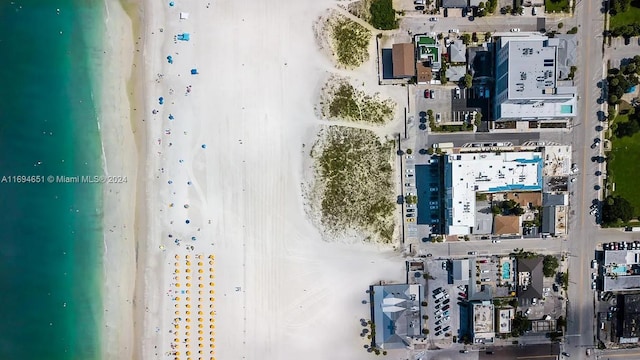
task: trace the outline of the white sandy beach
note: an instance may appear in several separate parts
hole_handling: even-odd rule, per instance
[[[309,151],[320,123],[314,111],[321,82],[334,70],[329,59],[319,50],[312,31],[313,22],[328,8],[336,6],[332,1],[277,0],[273,2],[180,1],[170,8],[167,2],[145,1],[142,17],[142,63],[136,65],[134,74],[141,75],[143,103],[138,106],[131,124],[122,120],[103,132],[113,135],[104,139],[109,173],[115,174],[119,167],[138,166],[130,157],[117,159],[113,152],[122,150],[134,155],[132,128],[136,133],[141,162],[137,185],[138,203],[133,185],[116,197],[107,193],[118,212],[105,217],[105,223],[120,223],[117,234],[107,234],[105,317],[105,358],[112,359],[323,359],[369,359],[372,355],[364,351],[359,318],[370,319],[370,306],[362,303],[368,285],[381,280],[403,281],[404,263],[391,248],[323,241],[306,216],[303,195],[304,171],[309,165]],[[113,251],[108,238],[129,239],[136,225],[137,248],[127,240]],[[190,33],[190,42],[175,40],[177,33]],[[114,5],[115,12],[127,23],[123,11]],[[365,66],[375,69],[375,55]],[[180,12],[189,12],[189,19],[179,19]],[[121,50],[135,52],[129,44]],[[123,55],[123,63],[135,60]],[[369,82],[376,84],[374,72]],[[139,208],[134,219],[133,206]],[[200,73],[191,76],[193,67]],[[135,285],[135,306],[132,298]]]

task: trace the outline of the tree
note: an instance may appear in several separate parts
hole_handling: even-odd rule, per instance
[[[466,88],[470,88],[472,87],[472,83],[473,79],[471,75],[466,73],[463,79],[465,89]]]
[[[619,99],[617,95],[611,94],[609,97],[609,104],[617,104],[619,103]]]
[[[629,201],[619,196],[608,196],[602,207],[602,222],[607,225],[615,224],[619,222],[628,222],[633,216],[635,210]],[[613,204],[610,204],[609,198],[613,200]]]
[[[562,29],[564,25],[561,21],[560,23],[558,23],[557,27],[559,28],[557,29]]]
[[[632,136],[636,133],[640,131],[640,124],[638,124],[638,121],[634,119],[630,119],[630,120],[626,122],[618,123],[615,132],[616,136],[620,138],[623,137],[628,136]]]
[[[471,39],[471,35],[467,33],[466,33],[461,36],[463,43],[463,44],[468,45],[470,43]]]
[[[568,32],[567,30],[567,34],[577,34],[578,30],[578,27],[572,27]]]
[[[485,35],[485,41],[489,41],[491,39],[492,35],[492,33],[490,32],[486,32]]]
[[[553,277],[556,273],[557,269],[559,266],[559,262],[557,258],[555,256],[551,255],[546,255],[543,260],[543,273],[545,277]]]

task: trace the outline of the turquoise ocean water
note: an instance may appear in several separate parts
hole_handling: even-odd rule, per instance
[[[96,106],[92,97],[98,98],[96,69],[99,64],[94,60],[102,52],[101,47],[104,5],[102,1],[76,0],[2,0],[0,4],[0,180],[0,203],[3,209],[0,218],[0,359],[25,360],[96,359],[100,357],[102,253],[102,202],[101,185],[48,182],[46,176],[102,175],[102,165]],[[42,183],[15,183],[16,179],[9,176],[44,176]]]

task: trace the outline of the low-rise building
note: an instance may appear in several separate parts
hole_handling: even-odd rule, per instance
[[[446,225],[445,232],[450,235],[467,235],[473,233],[476,220],[476,192],[493,193],[515,191],[542,191],[542,154],[538,152],[489,152],[485,153],[466,153],[445,155],[444,176],[446,209],[445,216]]]
[[[494,305],[489,301],[483,301],[470,304],[472,305],[471,311],[472,313],[472,335],[474,343],[493,343],[495,338],[494,313]]]
[[[496,309],[496,332],[502,334],[510,334],[512,330],[511,329],[511,322],[515,316],[515,311],[512,307],[506,308]]]
[[[537,256],[532,258],[518,258],[516,264],[517,295],[520,300],[527,299],[541,299],[543,290],[543,256]]]
[[[415,76],[416,72],[415,65],[416,65],[415,58],[415,51],[413,43],[398,43],[392,45],[392,53],[393,75],[394,78],[410,78]]]
[[[625,344],[634,344],[640,342],[640,294],[629,294],[625,295],[621,295],[623,302],[618,302],[620,309],[621,318],[619,318],[618,325],[616,331],[620,343]]]
[[[630,250],[605,250],[604,254],[603,269],[603,291],[626,291],[640,289],[640,250]]]
[[[381,349],[389,349],[404,348],[410,346],[414,338],[422,337],[422,319],[421,308],[422,296],[421,285],[395,284],[391,285],[375,285],[370,287],[371,300],[373,315],[373,320],[376,329],[373,341],[375,346]]]

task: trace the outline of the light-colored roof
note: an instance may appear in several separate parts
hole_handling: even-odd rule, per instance
[[[494,217],[494,234],[499,235],[516,234],[520,233],[521,216],[505,216],[499,215]]]
[[[459,260],[453,260],[452,265],[452,272],[453,280],[462,280],[464,281],[469,279],[470,272],[470,268],[469,259],[461,259]]]
[[[374,322],[376,326],[375,343],[378,347],[383,349],[402,348],[409,346],[411,342],[411,337],[422,336],[421,330],[422,326],[421,309],[422,293],[420,284],[396,284],[392,285],[379,285],[370,287],[373,292],[373,302]]]
[[[455,39],[451,42],[449,46],[449,58],[451,62],[462,62],[460,63],[466,62],[466,45],[462,42],[464,41]]]
[[[447,208],[447,234],[467,234],[470,228],[475,228],[476,192],[493,193],[511,191],[540,191],[542,187],[542,157],[540,152],[490,152],[488,153],[474,153],[454,154],[446,156],[445,169],[445,181]]]
[[[396,44],[393,44],[392,49],[393,75],[395,78],[410,77],[415,76],[415,56],[414,47],[412,43],[400,43]]]

